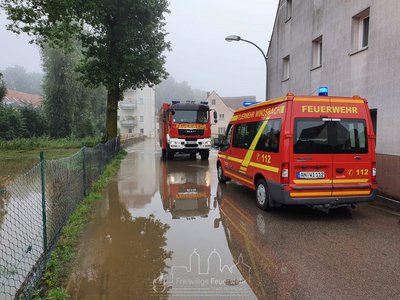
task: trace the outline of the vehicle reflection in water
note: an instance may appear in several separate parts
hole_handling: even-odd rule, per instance
[[[88,237],[82,239],[82,243],[80,247],[77,267],[69,278],[68,291],[73,299],[144,299],[154,294],[153,285],[155,274],[166,274],[169,267],[166,262],[172,258],[172,252],[165,249],[167,242],[166,236],[170,226],[163,223],[153,215],[133,218],[126,205],[120,200],[118,182],[114,181],[109,184],[107,188],[106,200],[100,204],[105,206],[108,213],[104,214],[104,208],[98,208],[102,212],[96,216],[95,221],[84,234]],[[156,293],[161,298],[168,298],[168,288]]]
[[[256,216],[249,211],[243,204],[247,204],[252,203],[253,195],[246,195],[247,189],[242,193],[238,194],[238,189],[228,188],[224,184],[219,184],[217,188],[217,199],[220,211],[220,218],[214,219],[214,228],[218,228],[222,225],[224,229],[229,248],[233,257],[240,257],[251,267],[251,273],[246,269],[239,268],[240,272],[255,294],[260,299],[292,299],[295,297],[300,298],[298,292],[294,290],[294,280],[293,276],[288,268],[269,244],[266,238],[268,229],[265,219],[265,212],[259,211]],[[236,201],[241,198],[244,201]]]
[[[208,217],[210,209],[210,198],[211,192],[210,183],[211,177],[208,165],[208,161],[198,161],[189,162],[176,160],[172,161],[160,160],[160,193],[164,210],[170,213],[173,219],[181,219],[179,218],[193,219],[197,217]],[[190,166],[188,169],[188,163]]]

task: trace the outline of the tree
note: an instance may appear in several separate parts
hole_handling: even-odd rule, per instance
[[[11,67],[7,67],[3,72],[5,82],[8,88],[14,90],[27,93],[41,95],[42,91],[41,83],[42,85],[43,74],[34,72],[27,72],[25,68],[16,64],[15,66]]]
[[[81,53],[77,44],[74,48],[77,49],[66,54],[61,49],[55,49],[44,45],[42,51],[43,66],[46,73],[43,86],[44,92],[44,106],[49,125],[50,133],[51,137],[64,137],[72,135],[76,137],[81,137],[98,135],[104,128],[106,95],[105,87],[93,88],[85,87],[78,79],[80,75],[75,70],[81,57]]]
[[[95,86],[104,85],[108,91],[107,102],[106,133],[105,139],[109,139],[117,136],[117,114],[118,102],[122,97],[123,92],[129,88],[140,88],[144,86],[158,84],[162,78],[166,78],[167,73],[164,67],[165,61],[164,51],[171,47],[165,39],[166,33],[164,29],[164,13],[168,12],[168,0],[59,0],[49,1],[27,0],[3,0],[2,5],[12,22],[8,28],[17,33],[26,32],[35,36],[35,40],[38,44],[49,43],[71,49],[71,39],[75,38],[82,43],[83,58],[79,69],[82,74],[82,79],[86,84]]]
[[[0,73],[0,102],[1,102],[6,94],[6,86],[3,79],[3,75],[4,74]]]

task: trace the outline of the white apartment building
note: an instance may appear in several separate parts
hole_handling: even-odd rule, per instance
[[[400,131],[396,130],[400,127],[400,102],[397,95],[400,94],[400,20],[399,16],[400,0],[336,0],[332,1],[322,0],[280,0],[268,52],[268,73],[269,99],[281,97],[290,91],[298,95],[316,95],[319,86],[329,86],[329,95],[346,96],[359,95],[368,100],[377,138],[377,176],[380,193],[400,200],[400,179],[399,175],[400,159]]]
[[[124,95],[124,100],[119,102],[118,115],[118,127],[120,135],[129,133],[136,134],[140,134],[150,138],[154,138],[156,129],[155,110],[155,92],[154,88],[146,87],[142,89],[132,90],[127,90]]]

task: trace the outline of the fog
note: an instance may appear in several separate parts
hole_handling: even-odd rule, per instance
[[[215,90],[222,96],[234,96],[255,95],[259,101],[265,99],[265,63],[259,51],[252,45],[242,42],[225,42],[225,36],[233,34],[238,35],[259,45],[265,52],[267,50],[279,0],[252,0],[248,1],[238,0],[205,0],[199,1],[177,0],[171,0],[170,7],[171,13],[166,16],[166,31],[170,33],[167,38],[172,43],[172,51],[167,53],[167,71],[178,81],[186,81],[194,88],[209,91]],[[29,39],[26,35],[18,36],[4,28],[7,21],[4,12],[0,12],[0,70],[17,64],[23,66],[29,71],[41,71],[40,55],[37,47],[28,43]]]

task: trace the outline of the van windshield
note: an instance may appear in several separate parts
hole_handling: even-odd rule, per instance
[[[299,154],[329,154],[362,153],[368,153],[368,148],[366,126],[365,120],[342,119],[339,121],[327,121],[320,119],[295,119],[295,130],[294,153]]]

